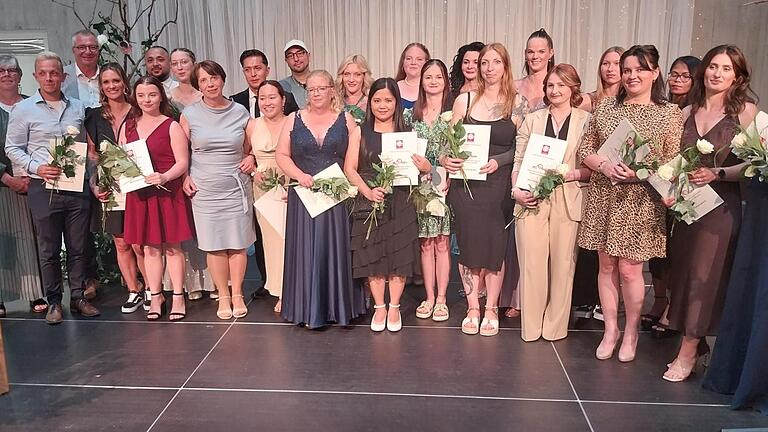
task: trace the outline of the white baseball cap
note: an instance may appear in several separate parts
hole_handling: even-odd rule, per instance
[[[295,40],[291,40],[286,43],[284,49],[284,53],[288,51],[291,47],[299,47],[305,50],[305,51],[309,51],[305,43],[301,40],[293,39]]]

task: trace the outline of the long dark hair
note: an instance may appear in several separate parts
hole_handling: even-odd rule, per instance
[[[123,83],[125,101],[133,106],[133,102],[132,93],[129,80],[122,66],[115,62],[110,62],[100,66],[99,79],[99,89],[102,118],[110,122],[114,119],[108,99],[103,90],[101,82],[102,74],[106,71],[111,71],[119,75]]]
[[[526,45],[526,51],[527,49],[527,42],[534,38],[538,38],[545,39],[547,43],[549,49],[554,49],[553,42],[551,37],[544,28],[540,28],[540,29],[532,33],[527,40]],[[554,55],[548,60],[547,65],[547,72],[551,71],[555,64],[555,59]],[[529,67],[527,62],[524,58],[524,69],[525,75],[530,75]]]
[[[464,58],[467,52],[480,52],[486,45],[482,42],[477,41],[462,46],[459,49],[455,57],[454,57],[452,65],[450,69],[450,89],[454,96],[458,95],[462,86],[464,85],[466,79],[462,71],[462,66]],[[479,63],[478,65],[478,75],[479,73]]]
[[[726,115],[737,116],[743,111],[747,103],[757,103],[758,97],[750,86],[750,80],[751,70],[742,51],[737,46],[727,44],[717,46],[708,51],[702,60],[700,67],[697,69],[691,91],[689,93],[689,100],[692,106],[692,111],[695,112],[704,105],[706,96],[704,85],[704,74],[715,56],[719,54],[726,54],[731,60],[736,77],[735,81],[727,91],[724,100],[724,110]]]
[[[418,96],[413,109],[413,120],[423,121],[423,111],[426,106],[426,93],[422,81],[425,73],[428,68],[436,65],[440,70],[443,76],[445,83],[441,100],[441,112],[443,112],[451,109],[453,102],[453,98],[447,80],[447,68],[443,61],[436,59],[431,59],[424,64],[421,70],[420,77]]]
[[[390,91],[394,97],[396,105],[393,119],[394,125],[393,132],[402,132],[408,130],[403,117],[403,111],[400,92],[397,83],[393,78],[387,77],[383,77],[374,81],[369,90],[366,106],[366,116],[362,125],[362,129],[374,130],[375,118],[373,114],[371,105],[375,94],[378,90],[386,89]],[[376,154],[368,149],[365,142],[365,136],[363,133],[360,146],[360,155],[367,160],[374,160]]]
[[[670,67],[670,74],[674,66],[681,63],[685,65],[688,70],[688,73],[693,77],[691,81],[695,80],[695,74],[699,67],[701,62],[697,57],[686,55],[687,56],[682,56],[675,59]],[[671,94],[671,88],[668,92],[668,100],[675,103],[681,108],[683,108],[689,104],[689,100],[690,92],[684,96],[678,101],[674,102],[674,95]]]
[[[146,75],[139,78],[133,85],[133,94],[135,95],[138,85],[152,85],[158,88],[161,98],[159,109],[160,113],[168,117],[174,118],[174,113],[163,86],[162,82],[158,78],[148,75]],[[143,113],[135,98],[131,99],[132,113],[136,118],[140,117]]]
[[[395,81],[405,80],[406,76],[403,66],[405,58],[405,53],[412,47],[417,47],[425,53],[425,61],[430,60],[431,56],[429,51],[425,45],[419,42],[412,42],[407,45],[403,50],[399,59],[398,68],[396,72]],[[369,89],[369,96],[371,93]]]
[[[628,57],[633,56],[637,58],[642,69],[649,71],[658,70],[659,53],[654,45],[634,45],[622,54],[620,60],[621,76],[623,73],[624,63]],[[663,78],[659,72],[658,77],[651,87],[651,98],[652,102],[658,105],[663,105],[666,101]],[[623,85],[619,89],[617,97],[617,103],[622,104],[628,95]]]

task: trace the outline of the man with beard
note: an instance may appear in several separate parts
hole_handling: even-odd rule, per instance
[[[304,42],[300,40],[289,40],[284,47],[285,61],[291,71],[291,75],[279,81],[285,91],[292,94],[300,108],[305,106],[307,97],[306,86],[306,80],[310,72],[309,66],[310,62],[310,54]]]
[[[163,84],[166,95],[169,96],[172,89],[178,86],[180,84],[172,78],[170,72],[170,55],[167,49],[161,46],[152,46],[144,55],[145,66],[147,74],[160,80]]]

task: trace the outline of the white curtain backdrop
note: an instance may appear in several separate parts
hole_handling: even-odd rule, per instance
[[[222,64],[228,75],[226,93],[231,94],[246,88],[237,57],[244,49],[256,48],[266,52],[272,69],[271,78],[279,79],[287,75],[282,49],[286,41],[296,38],[306,41],[311,53],[311,69],[324,68],[334,74],[341,60],[348,54],[363,54],[368,60],[375,77],[394,75],[401,50],[410,41],[424,42],[434,57],[444,60],[449,67],[459,46],[472,41],[502,42],[511,53],[515,77],[519,78],[522,71],[525,42],[530,33],[542,27],[554,38],[556,62],[572,63],[581,74],[584,91],[591,91],[595,86],[597,63],[604,48],[615,45],[627,47],[637,43],[656,45],[661,54],[661,68],[666,69],[674,58],[690,53],[695,1],[666,0],[340,0],[181,0],[177,26],[170,25],[158,43],[168,48],[185,47],[193,50],[199,59],[212,59]],[[154,29],[173,14],[173,2],[167,1],[153,14]]]

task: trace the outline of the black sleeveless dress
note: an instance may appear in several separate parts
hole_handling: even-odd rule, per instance
[[[505,227],[513,216],[513,203],[511,199],[511,174],[517,128],[512,119],[501,119],[493,121],[481,121],[471,118],[469,110],[464,120],[464,124],[491,125],[489,159],[496,159],[499,164],[498,170],[488,175],[486,181],[468,181],[474,200],[468,195],[462,179],[452,179],[448,196],[448,201],[455,216],[455,230],[460,253],[458,259],[461,264],[471,269],[481,268],[497,271],[501,269],[505,258],[509,232]]]
[[[409,200],[409,190],[407,186],[393,187],[393,193],[385,197],[386,206],[383,213],[378,215],[378,224],[374,225],[368,239],[366,240],[369,224],[365,222],[371,210],[371,203],[359,193],[356,201],[351,233],[352,266],[354,278],[393,275],[408,277],[421,274],[417,216],[414,206]],[[382,134],[374,131],[370,125],[362,124],[362,139],[358,167],[358,172],[366,182],[372,179],[376,176],[371,164],[380,163],[381,143]]]

